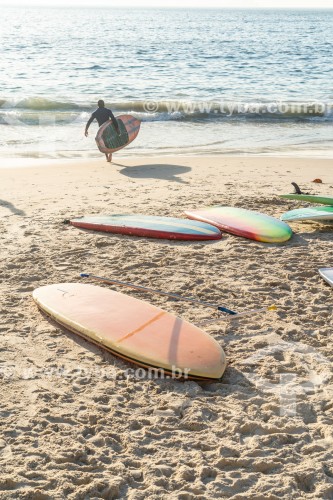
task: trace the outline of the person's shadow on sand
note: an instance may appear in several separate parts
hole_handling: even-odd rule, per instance
[[[167,181],[187,184],[188,182],[177,176],[187,173],[191,171],[191,167],[181,166],[182,165],[160,164],[145,164],[131,167],[126,167],[121,170],[120,169],[120,173],[128,177],[133,178],[151,178],[167,180]],[[119,164],[115,165],[124,166]]]
[[[12,213],[12,214],[20,216],[25,216],[25,212],[17,208],[11,203],[7,201],[3,200],[0,200],[0,206],[2,206],[9,209]]]

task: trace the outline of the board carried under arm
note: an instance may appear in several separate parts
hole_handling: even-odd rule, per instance
[[[97,146],[102,153],[106,153],[108,154],[113,153],[125,147],[135,139],[140,131],[141,121],[130,115],[121,115],[116,118],[119,126],[120,136],[111,120],[104,123],[99,129],[95,138]]]

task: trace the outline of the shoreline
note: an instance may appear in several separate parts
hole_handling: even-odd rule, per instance
[[[132,165],[136,160],[157,161],[160,163],[171,159],[173,163],[179,158],[198,160],[204,161],[207,157],[209,159],[222,160],[253,159],[291,161],[306,161],[315,160],[319,162],[331,162],[333,168],[333,150],[330,156],[314,156],[302,155],[296,156],[286,153],[285,155],[279,154],[225,154],[203,154],[193,155],[189,154],[149,155],[114,156],[113,161],[109,166],[117,165],[117,160],[131,163]],[[30,157],[12,157],[0,156],[0,169],[21,168],[54,167],[64,165],[71,165],[82,164],[82,165],[99,163],[104,164],[104,155],[99,157],[69,158],[54,158],[40,157],[36,158]]]

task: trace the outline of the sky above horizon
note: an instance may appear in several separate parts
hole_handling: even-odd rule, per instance
[[[311,8],[315,9],[322,8],[333,8],[333,0],[270,0],[268,3],[267,0],[110,0],[71,0],[69,3],[68,0],[0,0],[0,6],[18,6],[27,7],[32,6],[55,7],[114,7],[118,8],[125,7],[150,7],[161,8],[165,7],[172,8],[176,7],[179,8],[301,8],[299,9]]]

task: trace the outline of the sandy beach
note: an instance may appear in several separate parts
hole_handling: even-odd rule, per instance
[[[332,160],[266,157],[179,157],[115,159],[113,166],[101,160],[32,162],[2,160],[0,198],[1,252],[1,343],[0,372],[2,379],[0,454],[0,499],[90,499],[94,498],[163,499],[310,499],[333,499],[332,318],[333,290],[319,277],[318,268],[333,265],[332,224],[292,223],[295,234],[288,243],[277,245],[261,243],[226,234],[218,242],[176,242],[88,232],[63,224],[64,219],[85,214],[135,213],[180,217],[186,209],[219,204],[247,208],[278,217],[285,211],[302,205],[276,196],[291,191],[291,181],[297,181],[303,189],[332,196],[333,180]],[[204,308],[128,290],[121,291],[151,302],[196,324],[215,319],[202,327],[224,347],[229,364],[220,383],[198,383],[193,381],[151,380],[128,375],[127,369],[135,367],[53,325],[39,313],[30,295],[36,287],[52,283],[80,281],[79,273],[84,271],[219,303],[240,312],[276,303],[278,310],[226,323]],[[320,177],[324,183],[314,185],[311,180]]]

